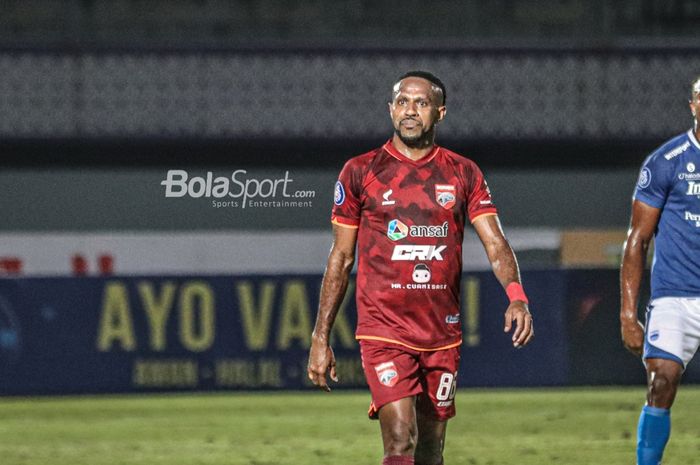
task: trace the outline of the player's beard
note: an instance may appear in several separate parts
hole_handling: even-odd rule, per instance
[[[395,128],[395,133],[399,138],[407,147],[414,148],[421,148],[426,147],[433,144],[434,140],[435,130],[435,125],[432,125],[429,129],[423,132],[410,136],[402,134],[400,126],[397,128]]]

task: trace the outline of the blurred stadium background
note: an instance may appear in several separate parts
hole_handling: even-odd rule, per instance
[[[638,168],[647,153],[664,140],[689,128],[691,120],[686,104],[691,80],[700,74],[699,5],[691,0],[652,0],[531,2],[522,0],[348,1],[203,0],[149,1],[113,0],[7,0],[0,5],[0,383],[0,395],[26,395],[307,389],[304,368],[321,276],[330,242],[329,214],[335,177],[346,160],[383,143],[391,135],[386,106],[395,78],[409,69],[429,69],[442,78],[448,89],[448,116],[439,130],[438,142],[475,160],[486,173],[507,234],[519,257],[539,336],[528,350],[512,352],[499,330],[505,298],[491,274],[479,242],[468,237],[464,249],[464,354],[459,386],[480,387],[643,385],[642,365],[622,349],[619,336],[617,270]],[[354,299],[347,298],[334,332],[343,388],[358,388],[364,384],[353,335]],[[685,375],[688,382],[700,382],[700,366],[692,364]]]

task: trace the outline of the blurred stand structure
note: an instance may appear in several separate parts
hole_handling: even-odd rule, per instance
[[[651,0],[534,2],[519,0],[483,1],[335,2],[332,8],[320,1],[241,1],[26,0],[3,2],[0,23],[0,128],[6,162],[57,161],[93,163],[168,163],[174,158],[191,163],[229,162],[231,145],[237,144],[237,163],[260,164],[259,150],[265,151],[265,163],[335,168],[350,155],[373,146],[387,135],[386,102],[389,85],[401,70],[420,67],[433,70],[443,78],[450,91],[450,114],[441,130],[442,143],[466,152],[483,164],[632,166],[653,145],[686,125],[687,84],[700,65],[695,29],[700,12],[696,2]],[[64,156],[42,142],[44,138],[69,143]],[[324,152],[324,156],[308,156],[308,147]],[[200,148],[196,161],[189,155]]]
[[[318,0],[152,0],[5,0],[0,21],[0,40],[8,44],[37,46],[55,45],[164,46],[209,47],[252,46],[274,43],[275,48],[291,44],[307,43],[346,47],[361,44],[389,44],[396,46],[455,43],[461,46],[466,41],[502,44],[504,40],[569,41],[608,45],[612,42],[642,38],[675,42],[680,38],[691,40],[695,37],[700,8],[694,0],[621,0],[614,2],[599,0],[569,0],[547,1],[514,0],[436,0],[429,2],[414,0],[372,2],[365,0],[348,0],[330,3]]]

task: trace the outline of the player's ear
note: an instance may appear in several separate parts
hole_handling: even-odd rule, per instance
[[[438,117],[437,121],[439,122],[443,120],[446,114],[446,106],[443,105],[443,106],[438,107],[437,112],[438,110]]]

